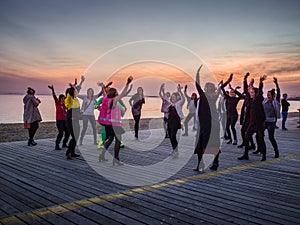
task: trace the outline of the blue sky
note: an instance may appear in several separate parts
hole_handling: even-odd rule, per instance
[[[24,84],[34,86],[42,92],[44,85],[52,82],[62,90],[73,77],[79,77],[96,58],[118,45],[141,40],[161,40],[179,44],[191,50],[201,57],[218,79],[224,79],[232,72],[240,76],[249,71],[256,77],[265,73],[272,76],[277,75],[284,88],[290,90],[292,94],[296,95],[299,88],[300,36],[300,1],[237,1],[233,0],[225,1],[218,0],[212,1],[191,0],[131,1],[122,0],[100,1],[81,1],[77,0],[53,1],[32,1],[10,0],[0,2],[0,85],[2,92],[25,92],[21,89]]]

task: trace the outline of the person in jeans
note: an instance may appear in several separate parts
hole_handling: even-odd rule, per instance
[[[277,94],[275,93],[275,89],[273,89],[267,92],[267,97],[264,99],[263,104],[264,109],[266,117],[265,124],[265,128],[268,132],[269,139],[273,147],[275,154],[275,158],[279,158],[279,152],[277,143],[274,136],[276,127],[276,122],[280,117],[280,90],[276,76],[275,78],[274,76],[273,80],[276,86],[277,91],[276,89]]]
[[[70,134],[66,126],[66,122],[67,110],[64,103],[65,97],[63,94],[60,94],[58,98],[57,97],[55,93],[54,86],[52,85],[50,86],[49,84],[48,88],[52,90],[52,95],[55,102],[56,110],[56,125],[58,132],[58,134],[55,143],[55,149],[57,150],[61,150],[60,146],[59,145],[63,137],[64,137],[62,146],[63,148],[67,148],[68,147],[67,144]]]
[[[281,96],[283,97],[281,101],[282,111],[282,130],[287,130],[286,125],[285,126],[286,122],[288,116],[288,112],[290,104],[287,100],[288,95],[285,93]]]

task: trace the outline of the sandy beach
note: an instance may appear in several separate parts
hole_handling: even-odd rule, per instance
[[[7,124],[0,124],[0,131],[1,133],[0,138],[0,142],[24,141],[28,140],[28,130],[23,128],[23,123],[9,123]],[[37,132],[35,139],[55,138],[57,134],[57,131],[55,122],[41,122],[40,127]],[[142,118],[140,122],[140,129],[142,130],[152,128],[162,128],[162,124],[163,118]],[[123,119],[123,125],[126,130],[133,130],[134,123],[133,119]],[[290,118],[299,116],[299,112],[292,112],[287,116]],[[86,135],[87,134],[92,134],[91,126],[89,123]],[[101,126],[97,123],[98,134],[102,133],[101,132]],[[80,121],[81,126],[82,128],[82,121]]]
[[[28,140],[28,130],[23,128],[23,123],[9,123],[7,124],[0,124],[0,131],[1,133],[0,138],[0,142],[24,141]],[[37,139],[56,138],[57,134],[56,122],[41,122],[38,130],[34,138]],[[148,118],[142,118],[140,122],[140,128],[141,130],[145,129],[149,129],[149,125],[152,128],[162,128],[162,124],[163,118],[156,118],[152,119]],[[125,130],[133,129],[134,122],[133,119],[123,119],[123,123]],[[88,128],[86,134],[92,134],[91,124],[88,124]],[[102,133],[101,132],[101,126],[97,123],[98,134]],[[81,129],[82,127],[82,121],[80,121]]]

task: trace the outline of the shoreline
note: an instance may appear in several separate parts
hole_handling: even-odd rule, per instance
[[[26,141],[28,140],[28,130],[23,128],[23,123],[0,123],[0,142]],[[41,122],[38,130],[35,136],[35,140],[41,139],[56,138],[57,134],[58,134],[55,120],[50,122]],[[159,118],[141,118],[140,123],[140,130],[143,130],[163,128],[163,117]],[[126,131],[134,130],[134,119],[123,119],[123,126]],[[299,112],[289,112],[288,118],[292,118],[299,117]],[[101,125],[96,121],[97,128],[98,138],[101,133]],[[87,136],[92,134],[92,129],[90,124],[89,124],[86,132]],[[82,129],[82,121],[80,121],[80,126]]]
[[[28,140],[28,130],[24,128],[23,123],[2,123],[0,126],[0,142],[26,141]],[[40,122],[39,127],[35,136],[35,140],[42,139],[52,138],[56,138],[58,132],[56,126],[56,121],[46,122]],[[150,128],[152,129],[163,128],[163,117],[159,118],[141,118],[140,123],[140,130],[146,130]],[[127,131],[134,130],[134,119],[123,119],[123,128]],[[93,133],[90,123],[88,123],[88,127],[85,135],[89,135]],[[101,133],[101,125],[96,121],[98,137]],[[80,121],[80,127],[82,130],[82,121]]]

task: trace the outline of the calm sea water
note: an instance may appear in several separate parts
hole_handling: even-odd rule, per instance
[[[0,116],[0,123],[23,123],[23,99],[24,95],[0,95],[0,103],[1,107]],[[36,95],[41,100],[41,104],[39,105],[39,109],[42,115],[43,121],[55,121],[55,106],[54,101],[52,96],[42,95]],[[146,103],[143,107],[142,112],[142,118],[158,118],[164,116],[160,111],[161,103],[161,99],[153,97],[148,97],[145,99]],[[291,105],[289,112],[296,112],[299,107],[300,109],[300,101],[289,101]],[[130,110],[129,102],[128,104],[129,97],[125,97],[123,100],[126,105],[128,109],[124,117],[125,118],[133,118]],[[185,103],[183,110],[184,114],[187,115],[188,111]],[[97,119],[99,114],[98,110],[95,110],[95,116]],[[237,107],[240,108],[241,104]]]

